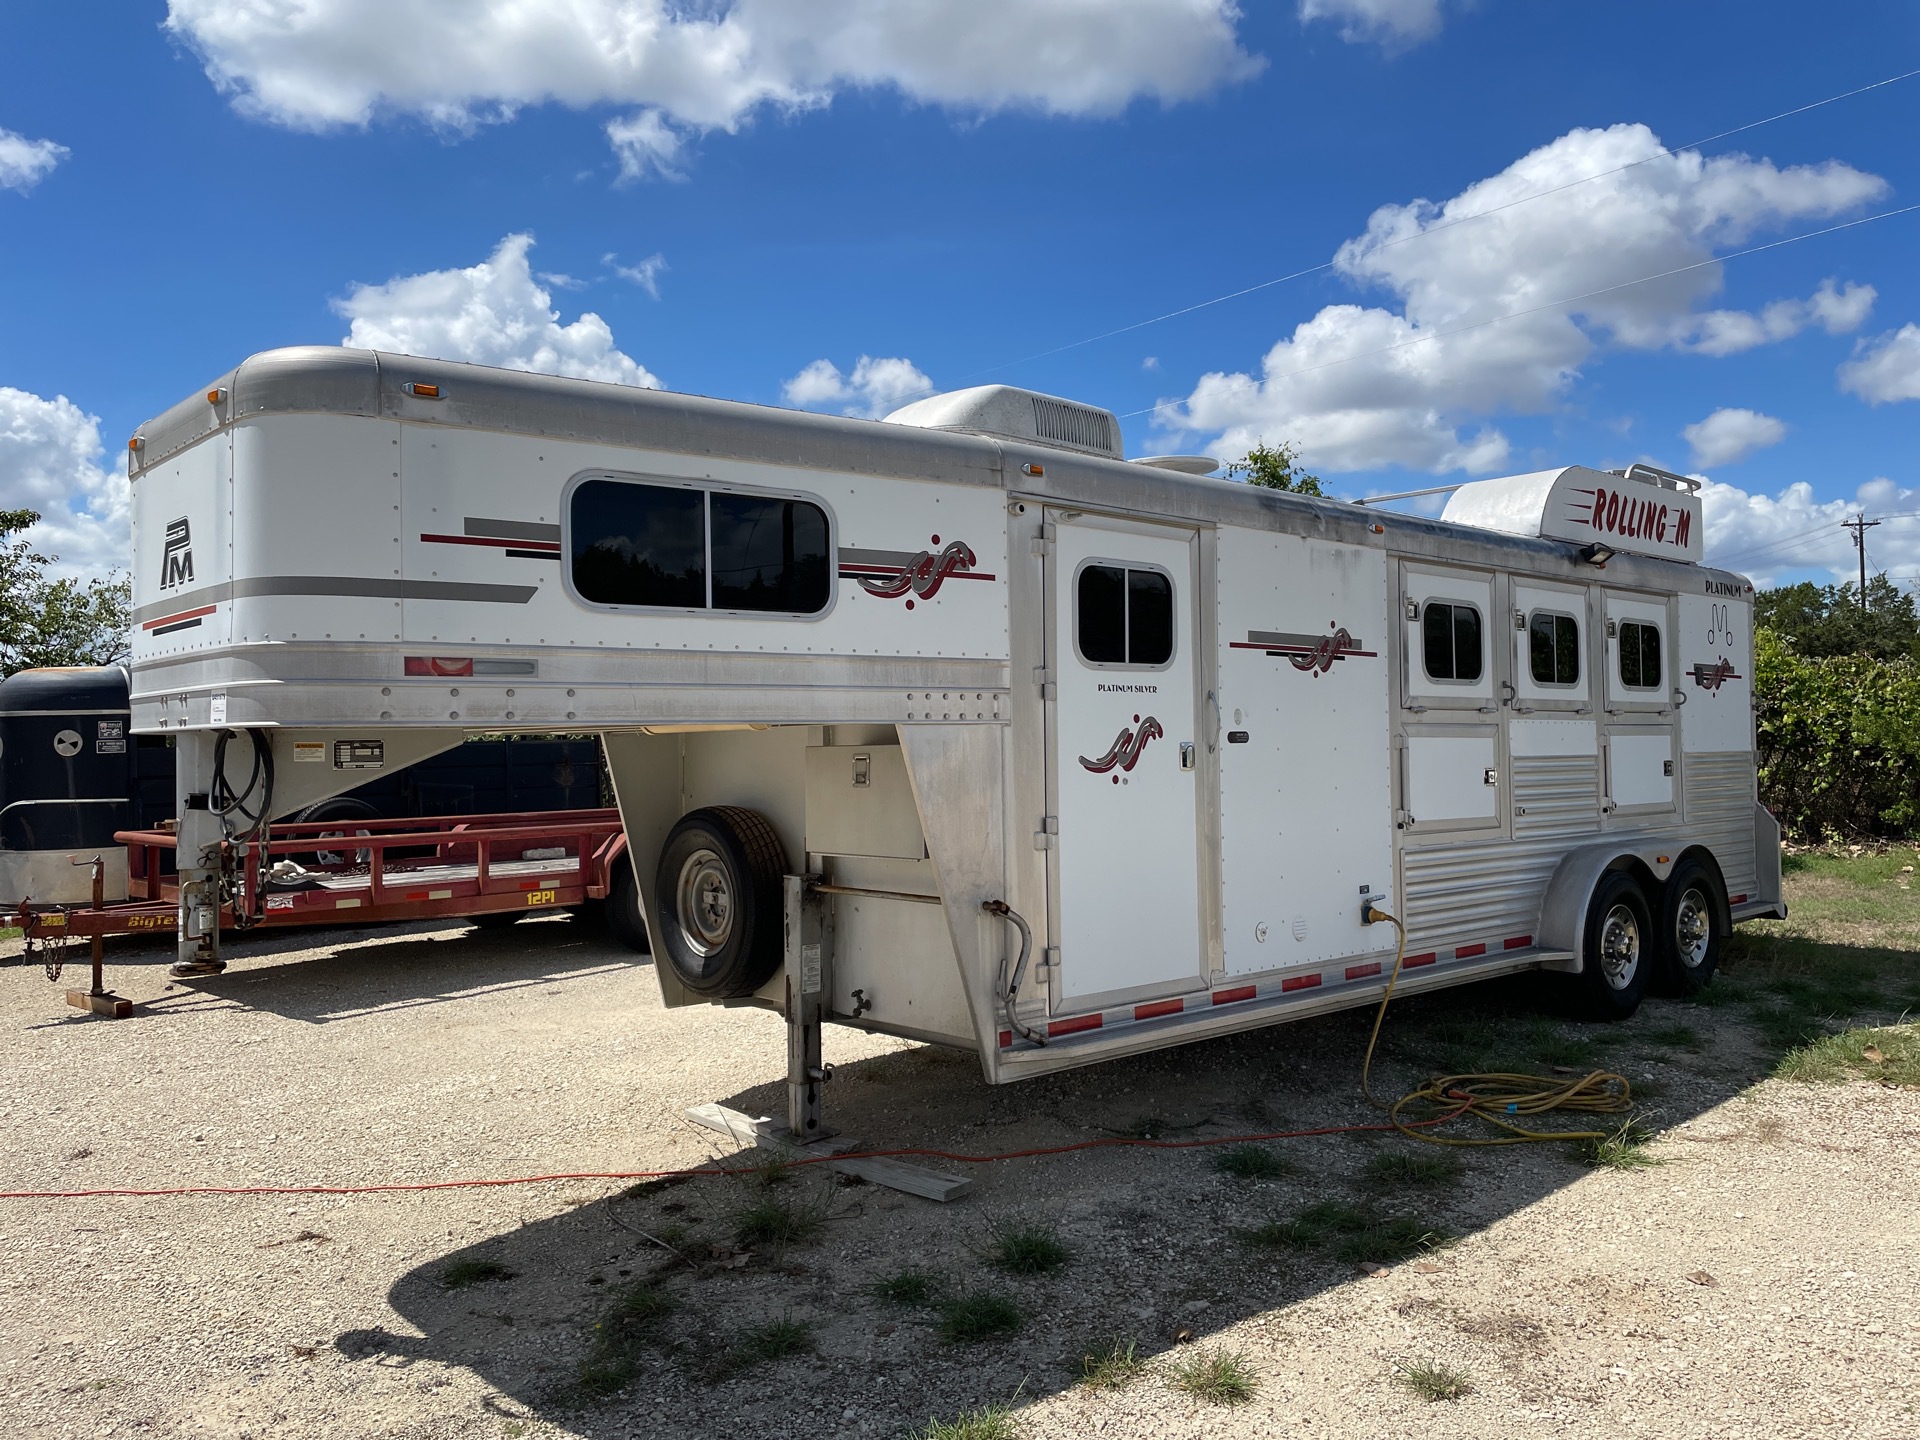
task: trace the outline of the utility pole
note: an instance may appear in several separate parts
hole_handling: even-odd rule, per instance
[[[1859,512],[1854,520],[1841,523],[1842,527],[1851,531],[1859,554],[1860,595],[1860,606],[1864,612],[1867,608],[1866,563],[1864,544],[1864,535],[1866,530],[1878,526],[1882,521],[1866,521],[1863,512]]]

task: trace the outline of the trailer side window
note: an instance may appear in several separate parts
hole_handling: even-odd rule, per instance
[[[1481,616],[1476,608],[1465,603],[1432,601],[1423,606],[1423,658],[1426,674],[1433,680],[1472,682],[1479,680],[1483,669]]]
[[[1578,624],[1573,616],[1553,612],[1535,611],[1529,617],[1530,672],[1534,683],[1542,685],[1573,686],[1579,683],[1580,671]]]
[[[1623,620],[1618,629],[1620,680],[1625,687],[1640,689],[1656,689],[1660,687],[1662,675],[1660,630],[1656,624]]]
[[[679,609],[711,609],[806,615],[825,611],[832,597],[828,521],[821,507],[800,500],[595,478],[578,486],[571,499],[571,562],[574,587],[582,598],[598,604]]]
[[[1174,642],[1174,605],[1171,579],[1162,571],[1096,563],[1084,565],[1078,574],[1076,602],[1077,640],[1081,658],[1088,663],[1157,667],[1171,660]]]

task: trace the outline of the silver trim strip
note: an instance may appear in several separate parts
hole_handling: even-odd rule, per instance
[[[468,537],[548,542],[558,543],[563,535],[559,524],[467,517],[464,521],[463,534]]]
[[[520,604],[528,603],[538,590],[537,586],[508,585],[439,581],[370,579],[357,577],[289,576],[252,578],[211,585],[136,609],[134,623],[224,601],[271,596],[336,596]]]

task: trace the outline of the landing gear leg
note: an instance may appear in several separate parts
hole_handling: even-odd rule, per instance
[[[215,732],[187,730],[176,738],[177,778],[176,798],[179,905],[177,958],[169,973],[180,978],[217,975],[227,967],[219,955],[219,849],[223,836],[219,820],[210,807]]]
[[[784,876],[788,1051],[788,1128],[793,1141],[804,1144],[834,1134],[823,1122],[822,1088],[832,1075],[823,1060],[822,1025],[826,1001],[827,965],[831,950],[831,918],[824,899],[808,886],[808,876]]]

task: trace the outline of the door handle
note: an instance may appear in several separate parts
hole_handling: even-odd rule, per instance
[[[1194,742],[1180,742],[1180,767],[1182,771],[1193,771],[1196,766],[1196,751]]]

